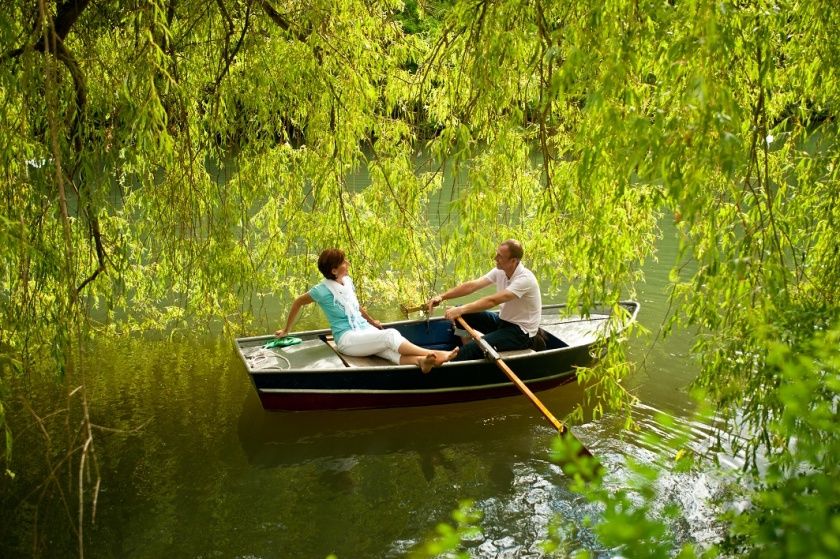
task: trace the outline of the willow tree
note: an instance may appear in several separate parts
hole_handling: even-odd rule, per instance
[[[832,3],[766,2],[559,2],[460,2],[448,11],[425,64],[433,78],[426,83],[430,117],[443,127],[435,142],[443,153],[472,155],[471,179],[456,201],[463,230],[447,239],[456,246],[472,231],[466,222],[490,223],[512,205],[519,204],[529,245],[539,247],[539,260],[568,283],[571,301],[613,300],[637,281],[640,260],[650,255],[657,213],[677,223],[681,250],[672,270],[672,326],[679,323],[699,329],[695,348],[702,370],[695,384],[718,409],[730,430],[749,435],[733,445],[746,456],[745,469],[754,468],[759,452],[772,463],[771,475],[755,479],[754,510],[733,522],[733,550],[773,554],[837,553],[836,529],[838,455],[837,394],[840,384],[836,346],[840,324],[840,203],[838,132],[840,45],[834,38],[840,28],[840,13]],[[597,373],[606,400],[616,402],[624,369],[618,364]],[[543,165],[530,169],[522,152],[537,145]]]
[[[0,346],[4,383],[43,364],[35,355],[53,355],[55,368],[73,375],[72,349],[83,337],[152,329],[171,331],[214,317],[239,330],[255,312],[251,294],[295,294],[313,279],[311,257],[327,244],[351,250],[363,298],[421,298],[440,286],[482,271],[497,240],[513,235],[524,241],[531,267],[583,306],[632,294],[645,259],[654,257],[659,219],[677,221],[682,251],[673,269],[673,321],[699,326],[700,384],[728,419],[743,421],[757,436],[747,446],[785,454],[797,428],[771,438],[767,426],[782,413],[778,390],[784,385],[778,364],[766,361],[773,343],[780,340],[794,351],[838,320],[838,74],[838,12],[831,2],[546,2],[538,1],[402,2],[238,0],[61,1],[12,2],[0,16],[0,161],[2,165],[2,282]],[[629,365],[613,358],[598,372],[597,397],[611,404],[628,401],[620,385]],[[459,177],[448,198],[440,199],[445,168]],[[366,169],[371,184],[352,189],[347,176]],[[417,151],[430,154],[435,164],[418,172]],[[831,392],[822,381],[817,401],[831,405]],[[817,429],[811,436],[833,438],[837,432]],[[837,376],[830,366],[813,374]]]

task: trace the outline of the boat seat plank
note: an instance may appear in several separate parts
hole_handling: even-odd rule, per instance
[[[536,352],[535,350],[529,348],[523,349],[504,351],[498,352],[500,356],[504,359],[505,358],[515,357],[523,355],[528,355]]]

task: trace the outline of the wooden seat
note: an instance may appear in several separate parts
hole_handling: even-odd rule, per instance
[[[513,357],[524,355],[528,355],[534,353],[536,353],[535,350],[528,348],[524,349],[497,352],[503,359]]]

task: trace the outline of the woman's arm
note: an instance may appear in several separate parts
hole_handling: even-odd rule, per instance
[[[285,328],[277,330],[274,335],[277,337],[283,337],[287,335],[297,318],[301,308],[306,305],[313,303],[314,301],[308,292],[295,299],[290,309],[287,319]]]
[[[366,307],[360,307],[360,311],[364,319],[370,323],[373,327],[380,329],[382,328],[381,322],[378,320],[371,317],[367,312]]]

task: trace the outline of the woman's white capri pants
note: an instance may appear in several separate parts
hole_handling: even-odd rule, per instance
[[[363,356],[376,355],[398,365],[400,360],[399,346],[407,340],[395,329],[391,328],[381,330],[372,327],[356,330],[351,330],[344,333],[336,344],[337,349],[342,353],[351,356]]]

